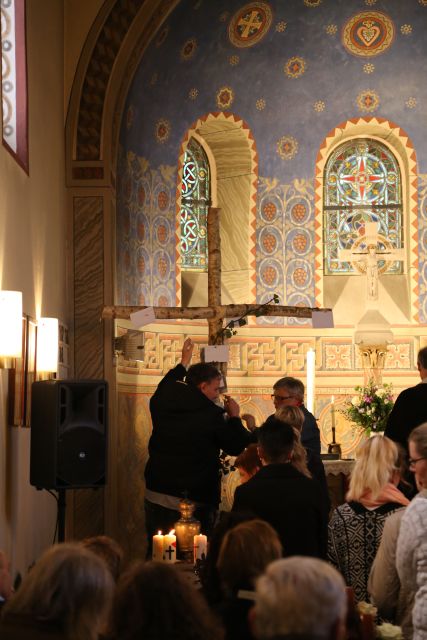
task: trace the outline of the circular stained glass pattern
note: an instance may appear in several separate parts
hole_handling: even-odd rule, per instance
[[[231,19],[228,30],[229,38],[233,45],[240,48],[250,47],[259,42],[267,34],[272,22],[272,12],[270,6],[264,2],[254,2],[243,6]]]
[[[182,185],[182,193],[183,197],[187,197],[193,192],[196,187],[198,182],[198,178],[197,167],[196,162],[192,158],[188,158],[187,162],[185,163],[183,168]]]
[[[298,150],[298,141],[291,136],[284,136],[277,141],[276,148],[278,154],[281,158],[285,160],[289,160],[293,158],[297,154]]]
[[[390,46],[394,38],[395,30],[392,20],[385,13],[374,11],[366,11],[357,14],[347,21],[343,30],[342,41],[345,48],[353,55],[367,57],[375,56],[385,52]]]

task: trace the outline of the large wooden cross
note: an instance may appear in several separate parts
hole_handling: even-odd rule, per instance
[[[327,312],[331,309],[322,309],[299,306],[285,306],[266,304],[262,305],[252,304],[221,304],[221,261],[219,209],[211,207],[208,212],[207,221],[208,255],[208,307],[153,307],[156,319],[206,319],[208,323],[208,345],[219,345],[224,343],[224,336],[223,327],[225,319],[238,318],[254,315],[306,318],[311,318],[313,311]],[[131,314],[148,307],[140,306],[116,306],[104,306],[102,317],[112,319],[129,319]]]

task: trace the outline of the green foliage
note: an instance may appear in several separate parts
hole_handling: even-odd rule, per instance
[[[219,335],[223,334],[222,335],[226,338],[231,338],[232,336],[237,334],[237,330],[233,327],[241,327],[247,325],[247,319],[246,319],[248,315],[253,315],[257,317],[264,315],[264,311],[267,306],[272,303],[277,304],[280,302],[278,294],[274,294],[272,298],[265,303],[251,309],[245,314],[239,318],[235,320],[234,319],[230,321],[220,330]]]
[[[394,404],[391,384],[385,384],[380,387],[371,379],[366,386],[356,386],[355,389],[358,395],[353,396],[347,407],[342,412],[347,418],[368,435],[372,432],[383,432],[386,426],[388,417],[390,414]]]

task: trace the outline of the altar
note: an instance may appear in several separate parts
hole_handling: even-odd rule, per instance
[[[348,486],[348,480],[355,463],[354,459],[341,459],[337,460],[322,460],[324,466],[332,509],[345,502],[345,496]],[[221,496],[220,511],[230,511],[232,507],[234,494],[236,488],[240,483],[240,476],[238,470],[233,470],[223,476],[221,484]]]

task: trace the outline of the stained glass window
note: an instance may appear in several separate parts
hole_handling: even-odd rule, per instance
[[[190,270],[207,271],[207,214],[210,203],[210,175],[208,159],[202,147],[195,139],[191,138],[185,154],[181,190],[181,209],[180,213],[181,233],[181,262],[183,270]]]
[[[354,243],[363,236],[366,222],[373,222],[377,224],[377,233],[385,237],[393,248],[402,248],[403,241],[401,178],[398,162],[388,147],[374,139],[354,139],[339,146],[330,156],[325,167],[324,182],[324,218],[323,222],[324,236],[324,262],[325,274],[345,274],[353,272],[354,268],[351,263],[339,259],[340,249],[350,249]],[[394,261],[387,267],[387,273],[402,273],[403,265],[402,261]],[[382,249],[381,238],[377,246]],[[380,269],[383,263],[379,261]]]
[[[1,13],[2,79],[3,142],[3,143],[24,169],[28,172],[28,132],[27,109],[27,79],[26,56],[25,17],[25,0],[1,0]]]

